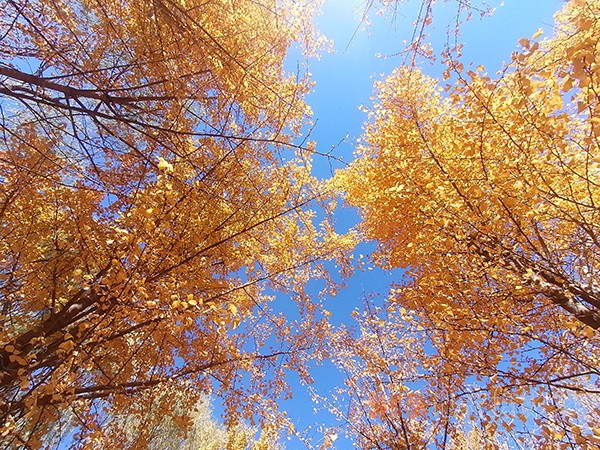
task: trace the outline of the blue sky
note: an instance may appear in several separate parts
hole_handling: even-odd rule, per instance
[[[412,24],[420,2],[416,0],[401,0],[398,13],[393,17],[370,14],[370,26],[360,26],[365,0],[325,0],[322,13],[317,19],[317,25],[323,34],[335,42],[335,53],[324,53],[320,60],[309,60],[310,70],[317,85],[307,99],[313,110],[316,123],[312,136],[321,152],[328,151],[348,134],[349,138],[333,153],[347,161],[352,159],[355,140],[360,136],[365,115],[357,109],[359,105],[369,105],[374,81],[388,74],[404,60],[403,56],[393,56],[404,49],[404,40],[410,39],[413,29]],[[554,14],[563,2],[559,0],[505,0],[502,7],[499,0],[487,0],[498,7],[492,17],[481,18],[477,16],[463,26],[459,39],[463,44],[463,63],[483,64],[491,73],[500,69],[503,62],[509,60],[511,52],[518,48],[517,40],[523,37],[529,37],[540,27],[550,32]],[[447,39],[446,30],[451,26],[455,15],[457,2],[439,0],[434,12],[434,21],[428,30],[434,50],[441,51]],[[438,65],[423,64],[422,68],[430,75],[438,77],[442,74]],[[314,171],[319,177],[328,177],[330,173],[328,165],[324,163]]]
[[[321,15],[317,17],[316,23],[321,32],[335,42],[335,52],[323,54],[320,60],[309,60],[309,69],[316,84],[307,101],[313,110],[315,123],[310,139],[317,141],[317,151],[327,153],[335,146],[332,154],[348,163],[352,160],[357,139],[361,136],[365,114],[358,109],[360,105],[370,105],[374,81],[383,78],[404,61],[404,57],[397,55],[404,47],[404,40],[410,39],[419,1],[407,0],[402,2],[395,16],[382,17],[370,13],[370,25],[361,24],[365,0],[325,0]],[[498,7],[492,17],[481,18],[477,15],[470,21],[462,26],[459,41],[464,44],[462,61],[464,65],[484,65],[490,74],[500,70],[504,61],[509,61],[511,52],[519,48],[517,40],[523,37],[530,37],[541,27],[546,37],[551,34],[553,15],[563,4],[561,0],[505,0],[502,6],[499,0],[489,0],[489,5]],[[342,291],[334,298],[325,299],[325,307],[332,312],[332,323],[351,323],[350,312],[361,305],[361,298],[370,293],[385,294],[393,280],[400,275],[373,268],[365,272],[357,272]],[[288,413],[299,432],[316,438],[314,444],[318,448],[319,441],[318,424],[335,425],[327,414],[318,411],[320,406],[311,403],[305,387],[301,386],[292,374],[290,378],[294,389],[294,399],[280,403]],[[430,40],[436,52],[442,51],[447,39],[447,28],[452,25],[456,10],[456,2],[439,0],[434,13],[434,20],[429,30]],[[342,380],[340,374],[327,364],[316,368],[313,374],[317,391],[325,396]],[[338,231],[343,231],[355,225],[359,219],[354,211],[343,207],[336,218]],[[332,176],[330,162],[323,158],[314,160],[314,174],[320,178]],[[441,77],[441,69],[437,64],[423,63],[421,68],[432,77]],[[297,439],[292,437],[284,443],[287,449],[292,450],[307,448]],[[352,448],[352,444],[341,436],[334,447],[338,449]],[[287,67],[293,68],[305,62],[295,60],[296,54],[291,52]],[[375,246],[367,243],[360,246],[356,253],[368,254]],[[333,170],[342,164],[333,162]]]

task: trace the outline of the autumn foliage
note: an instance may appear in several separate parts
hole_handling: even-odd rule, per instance
[[[303,97],[312,89],[308,72],[287,73],[283,62],[292,43],[313,56],[324,43],[310,23],[319,2],[308,0],[5,0],[0,17],[0,446],[35,449],[61,442],[84,448],[158,448],[177,444],[195,446],[215,424],[199,424],[205,394],[222,396],[228,428],[214,433],[215,446],[276,448],[279,430],[293,430],[276,405],[286,393],[286,371],[296,371],[304,383],[311,383],[308,361],[331,357],[347,378],[332,409],[360,448],[595,448],[600,445],[598,368],[600,364],[600,131],[600,0],[570,0],[557,15],[554,37],[524,39],[503,71],[491,77],[483,67],[465,70],[457,47],[445,53],[445,82],[424,75],[414,61],[428,53],[424,38],[435,1],[424,0],[410,48],[414,58],[375,86],[377,93],[355,161],[326,183],[310,176],[316,146],[304,135],[311,112]],[[354,314],[354,326],[333,328],[319,298],[307,285],[314,280],[330,294],[339,275],[327,273],[336,264],[343,278],[351,273],[349,250],[358,242],[354,230],[343,237],[334,232],[332,189],[362,213],[361,237],[378,242],[373,261],[381,267],[406,270],[383,303],[369,294]],[[275,291],[296,302],[296,321],[270,308]],[[335,445],[332,433],[324,438],[323,447]]]
[[[310,54],[320,44],[310,25],[314,2],[197,1],[9,0],[3,4],[0,19],[0,90],[1,102],[0,179],[0,293],[2,300],[0,342],[0,411],[3,445],[39,448],[54,422],[67,413],[77,421],[77,440],[92,446],[105,441],[103,419],[136,407],[137,392],[185,383],[194,385],[197,392],[223,392],[231,415],[269,414],[270,400],[280,395],[283,364],[294,367],[311,346],[311,336],[297,337],[283,318],[270,317],[263,292],[266,283],[299,299],[306,279],[323,275],[313,262],[333,257],[341,249],[333,234],[324,242],[307,205],[320,195],[320,187],[310,176],[311,149],[293,144],[309,111],[302,98],[311,85],[302,73],[285,74],[282,64],[290,43],[299,41]],[[316,308],[304,309],[303,321],[293,328],[301,335],[304,325],[316,331]],[[251,381],[243,387],[237,382],[243,376]]]
[[[545,448],[594,448],[600,441],[598,399],[600,303],[600,109],[598,67],[600,1],[570,1],[556,17],[555,37],[540,40],[541,32],[520,42],[521,48],[497,78],[487,75],[483,67],[466,71],[454,53],[447,58],[446,88],[413,66],[402,67],[377,85],[377,96],[356,161],[336,177],[338,185],[346,191],[347,203],[360,207],[365,237],[379,242],[374,261],[383,267],[407,269],[407,281],[399,283],[390,295],[388,308],[363,314],[357,361],[349,356],[342,364],[349,373],[349,392],[359,399],[347,415],[360,441],[370,448],[421,448],[425,445],[459,445],[469,433],[477,433],[481,448],[502,445],[533,445]],[[374,441],[397,443],[374,447]],[[578,409],[583,403],[592,409]]]

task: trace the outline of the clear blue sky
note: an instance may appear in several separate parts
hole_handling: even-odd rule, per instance
[[[316,19],[320,31],[335,42],[335,52],[322,55],[321,60],[309,60],[309,69],[317,85],[307,99],[313,110],[316,124],[310,137],[317,142],[317,150],[325,153],[341,142],[332,153],[347,162],[352,161],[356,140],[360,137],[365,116],[358,107],[371,104],[373,82],[388,74],[403,61],[403,56],[376,57],[396,54],[404,48],[403,40],[409,39],[413,30],[412,25],[419,4],[417,0],[403,0],[395,17],[382,17],[371,14],[369,27],[361,26],[360,22],[364,8],[364,0],[325,0],[322,14]],[[531,37],[541,26],[545,36],[551,35],[552,15],[563,5],[561,0],[505,0],[502,7],[499,0],[489,0],[490,6],[498,6],[493,16],[482,18],[476,16],[462,27],[460,41],[464,44],[462,64],[484,65],[490,74],[500,69],[503,62],[510,60],[511,51],[519,48],[517,40],[522,37]],[[333,312],[333,323],[351,323],[350,312],[361,305],[361,297],[372,292],[385,294],[390,284],[398,274],[390,274],[375,268],[366,272],[357,272],[346,288],[334,298],[325,299],[326,308]],[[287,411],[299,432],[315,437],[314,444],[317,448],[322,437],[316,430],[320,421],[333,426],[332,418],[323,412],[313,412],[320,407],[312,404],[306,390],[290,376],[295,392],[294,399],[280,403]],[[442,50],[446,40],[446,30],[452,23],[457,2],[438,0],[432,25],[429,29],[430,41],[438,52]],[[314,369],[315,387],[324,397],[343,379],[331,366],[326,365]],[[337,219],[338,231],[343,231],[357,223],[358,216],[350,209],[342,209]],[[322,179],[332,176],[328,160],[316,159],[314,173]],[[424,64],[422,68],[431,76],[440,77],[441,71],[437,65]],[[294,437],[285,442],[286,448],[292,450],[307,448]],[[352,448],[352,444],[341,436],[334,447],[341,450]],[[374,248],[372,244],[363,244],[356,252],[366,254]],[[299,62],[291,55],[287,67],[295,68]]]

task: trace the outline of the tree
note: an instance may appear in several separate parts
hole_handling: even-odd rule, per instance
[[[269,315],[264,285],[289,292],[302,305],[309,300],[301,291],[306,279],[325,275],[313,262],[338,256],[345,244],[324,226],[323,232],[313,225],[314,214],[308,205],[320,195],[320,187],[310,176],[311,143],[303,146],[293,143],[310,111],[301,98],[311,85],[307,78],[283,72],[283,60],[291,42],[300,41],[309,53],[321,44],[309,25],[315,2],[158,0],[146,1],[63,0],[57,1],[7,0],[0,14],[0,193],[0,293],[2,302],[0,340],[0,411],[3,445],[36,449],[53,422],[67,409],[77,419],[81,440],[99,431],[105,414],[116,414],[136,402],[137,393],[187,379],[199,391],[212,391],[211,379],[225,396],[230,414],[253,415],[242,399],[265,407],[253,409],[269,415],[270,400],[281,393],[283,367],[298,367],[319,334],[319,307],[301,307],[305,314],[292,333],[285,320]],[[250,377],[245,389],[238,385],[241,377]]]
[[[543,371],[545,364],[553,364],[553,355],[536,356],[534,352],[543,350],[540,345],[531,344],[518,355],[502,354],[506,359],[495,367],[489,362],[491,350],[479,348],[480,355],[466,349],[458,350],[452,339],[459,339],[458,333],[434,328],[417,313],[408,311],[394,300],[381,302],[374,298],[369,298],[362,309],[353,314],[359,326],[357,330],[338,330],[337,338],[331,341],[337,364],[346,379],[333,398],[318,397],[319,403],[325,403],[341,424],[337,434],[352,435],[356,448],[391,450],[438,448],[457,449],[560,448],[596,448],[600,431],[597,426],[599,392],[593,378],[574,380],[568,377],[549,380],[537,379],[536,371]],[[477,334],[463,331],[461,338],[466,341]],[[488,346],[496,344],[491,338]]]
[[[429,387],[435,393],[424,402],[440,418],[444,411],[467,411],[466,398],[474,399],[478,408],[491,410],[482,417],[479,427],[513,429],[517,439],[528,433],[552,446],[597,445],[599,429],[592,429],[600,411],[595,409],[588,420],[569,407],[573,395],[598,397],[598,329],[600,325],[600,209],[600,175],[598,65],[595,55],[600,45],[597,32],[600,3],[594,0],[573,0],[558,13],[555,37],[540,41],[540,34],[520,41],[523,50],[516,53],[497,79],[487,75],[484,68],[465,71],[459,60],[448,56],[446,76],[453,82],[444,89],[413,66],[402,67],[377,85],[377,103],[371,111],[358,159],[336,179],[349,204],[359,207],[363,216],[361,228],[366,238],[379,242],[374,259],[382,267],[407,268],[407,280],[391,290],[390,306],[401,326],[422,330],[427,341],[420,371],[433,373],[441,379]],[[514,408],[525,419],[521,427],[506,419],[507,408]]]
[[[137,396],[137,402],[128,409],[119,411],[118,416],[106,416],[101,428],[93,439],[88,438],[85,444],[98,448],[106,448],[118,441],[120,448],[133,449],[170,450],[217,450],[221,449],[234,450],[274,450],[282,448],[278,442],[279,437],[276,430],[267,424],[257,438],[257,427],[251,427],[244,423],[239,423],[223,426],[214,419],[210,399],[205,396],[200,396],[194,388],[184,383],[178,383],[148,390]],[[60,448],[60,438],[66,434],[62,431],[51,433],[44,437],[45,445],[49,448]],[[72,416],[63,418],[53,426],[71,427],[71,435],[75,434],[77,428]]]

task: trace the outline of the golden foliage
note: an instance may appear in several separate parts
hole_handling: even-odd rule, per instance
[[[600,107],[598,67],[600,1],[594,0],[569,1],[557,15],[556,36],[540,41],[540,34],[520,41],[521,49],[497,79],[486,74],[484,67],[466,71],[460,62],[449,58],[446,76],[456,81],[445,89],[413,66],[402,67],[377,85],[377,103],[369,112],[370,119],[357,160],[337,176],[336,183],[346,194],[347,202],[362,209],[364,235],[380,244],[374,259],[383,267],[406,268],[411,281],[396,287],[390,297],[402,333],[408,347],[415,345],[415,332],[425,340],[418,379],[425,378],[432,393],[418,393],[418,382],[400,396],[407,402],[414,396],[425,409],[402,405],[403,417],[429,417],[431,438],[440,444],[451,437],[445,417],[470,417],[473,406],[489,412],[473,418],[482,432],[494,435],[500,428],[515,439],[531,433],[538,443],[559,448],[573,443],[594,448],[599,438],[592,429],[598,410],[585,419],[569,406],[577,395],[597,397],[600,313],[600,141]],[[390,371],[383,365],[373,372],[356,370],[357,376],[372,380]],[[373,404],[388,405],[385,399],[374,399]],[[414,431],[421,440],[428,432]],[[382,414],[394,413],[384,405]],[[384,344],[378,354],[388,354]],[[523,417],[528,424],[516,426]],[[378,392],[368,388],[361,392]]]
[[[273,450],[281,448],[277,431],[272,425],[266,424],[259,433],[257,427],[252,427],[244,423],[236,423],[225,426],[216,422],[209,397],[201,396],[189,384],[170,384],[149,390],[138,396],[136,404],[118,412],[118,415],[106,417],[101,430],[92,437],[88,437],[94,448],[108,448],[117,442],[120,447],[129,449],[170,450]],[[61,426],[69,426],[68,422]]]
[[[292,143],[310,111],[302,99],[311,82],[300,74],[285,74],[282,62],[292,41],[302,42],[306,52],[314,52],[322,42],[309,25],[316,2],[289,1],[105,0],[7,0],[0,14],[0,89],[1,103],[0,178],[0,293],[2,300],[0,340],[0,411],[3,443],[38,448],[52,421],[68,408],[78,422],[80,441],[102,432],[103,409],[115,414],[135,403],[137,392],[160,387],[169,382],[191,380],[199,392],[212,390],[211,379],[222,388],[230,413],[249,417],[259,412],[269,415],[272,401],[284,388],[281,369],[268,380],[266,366],[297,365],[311,346],[320,319],[318,307],[307,309],[296,331],[312,330],[300,340],[285,322],[270,317],[264,285],[293,293],[303,305],[302,287],[309,278],[327,276],[314,262],[342,255],[345,241],[316,227],[308,204],[321,195],[321,187],[310,175],[311,148]],[[269,337],[278,343],[268,355],[258,352]],[[235,386],[242,376],[249,377],[248,392]],[[243,407],[246,398],[252,398],[253,408]]]

